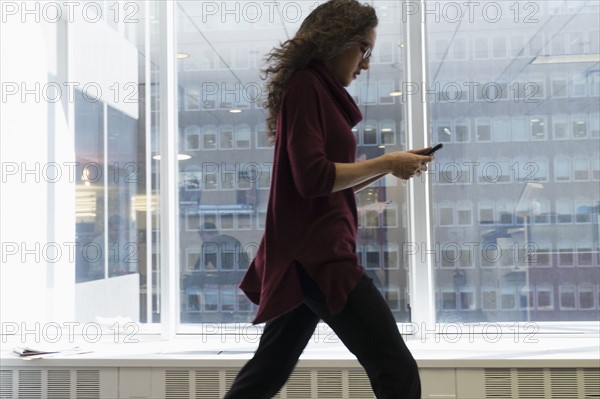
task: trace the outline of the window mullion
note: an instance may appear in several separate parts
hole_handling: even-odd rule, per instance
[[[153,308],[154,282],[153,263],[155,262],[152,255],[153,247],[152,238],[154,228],[159,226],[154,226],[152,196],[153,192],[152,185],[153,176],[152,172],[152,145],[146,145],[145,148],[144,166],[145,170],[145,205],[146,245],[146,291],[142,301],[145,301],[146,311],[146,322],[149,324],[153,322]],[[144,5],[144,53],[147,55],[144,63],[145,101],[145,143],[152,143],[153,138],[152,117],[152,91],[153,77],[151,69],[152,56],[150,38],[150,28],[151,24],[150,17],[152,10],[149,2]]]
[[[178,298],[178,250],[179,246],[178,225],[178,193],[176,189],[178,136],[177,131],[177,83],[175,29],[175,2],[169,1],[159,1],[160,50],[161,58],[159,79],[160,95],[160,183],[160,292],[161,301],[160,308],[161,331],[163,339],[169,339],[175,337],[178,321],[179,309]]]
[[[409,180],[408,203],[409,233],[408,240],[411,245],[405,245],[405,250],[409,263],[409,284],[410,294],[409,301],[411,308],[411,322],[421,326],[432,326],[435,321],[435,313],[433,268],[432,259],[434,259],[431,226],[430,181],[418,178]],[[407,142],[408,148],[422,148],[429,144],[428,139],[429,125],[426,98],[423,92],[427,86],[427,69],[424,8],[426,2],[422,0],[416,12],[406,15],[405,33],[406,51],[406,81],[421,88],[418,95],[410,95],[404,93],[406,104]],[[411,0],[402,0],[408,3],[415,3]]]

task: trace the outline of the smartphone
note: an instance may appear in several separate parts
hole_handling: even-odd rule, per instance
[[[443,147],[443,143],[439,143],[431,148],[430,150],[423,154],[428,156],[432,155],[437,151]]]

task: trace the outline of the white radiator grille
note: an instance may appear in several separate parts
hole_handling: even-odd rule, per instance
[[[225,370],[225,391],[228,391],[237,375],[239,371],[240,370]]]
[[[311,370],[300,370],[296,369],[293,374],[279,393],[275,398],[282,398],[280,397],[299,399],[306,398],[307,394],[313,397],[312,390],[312,375]]]
[[[584,369],[583,376],[584,394],[585,399],[600,399],[600,369]]]
[[[374,397],[368,377],[364,371],[358,369],[356,370],[348,370],[348,380],[349,398],[354,399],[369,399]]]
[[[18,375],[18,398],[37,399],[42,399],[42,370],[19,370]]]
[[[197,370],[195,374],[195,399],[212,399],[220,397],[221,386],[220,381],[221,377],[220,374],[225,374],[218,371],[220,370],[208,370],[204,372],[201,372]],[[225,378],[225,375],[222,376]]]
[[[469,380],[461,381],[474,386],[479,393],[464,398],[502,399],[600,399],[600,368],[487,368],[470,374]],[[119,369],[32,368],[0,369],[0,399],[86,399],[115,398],[119,396],[118,386],[127,387],[128,382],[126,378],[119,381]],[[223,396],[238,373],[237,369],[198,368],[192,369],[176,369],[155,368],[146,372],[147,385],[140,384],[139,395],[128,394],[123,398],[200,399],[215,399]],[[297,368],[281,391],[275,396],[279,399],[374,399],[369,380],[361,368]],[[452,397],[451,388],[444,397]],[[148,389],[149,385],[153,386],[151,397]],[[448,369],[448,373],[455,373],[453,369]],[[130,388],[127,392],[133,392],[136,388]],[[423,389],[431,388],[428,384]]]
[[[296,369],[286,384],[274,398],[281,399],[338,399],[342,397],[356,399],[369,399],[374,398],[368,379],[363,370],[318,369],[314,370]],[[237,370],[198,369],[194,370],[165,370],[165,399],[211,399],[222,397],[231,385],[237,374]]]
[[[497,369],[485,369],[485,399],[560,399],[573,398],[600,399],[600,369],[550,368],[514,368],[510,369],[501,368]]]
[[[100,398],[100,370],[89,370],[76,370],[76,399],[96,399]]]
[[[550,375],[550,380],[551,390],[553,397],[569,397],[569,395],[573,395],[573,397],[578,397],[577,392],[577,369],[552,369]]]
[[[71,393],[71,370],[63,369],[57,369],[53,370],[47,370],[47,395],[48,399],[64,399],[66,393]]]
[[[512,397],[511,374],[510,369],[502,369],[485,369],[485,388],[486,398],[495,399],[511,399]]]
[[[38,368],[22,368],[9,370],[0,370],[0,399],[101,399],[101,387],[100,370],[96,369]]]
[[[166,399],[190,399],[190,370],[166,370],[165,379],[165,389]]]
[[[0,370],[0,399],[9,399],[13,397],[13,370]]]
[[[317,392],[318,398],[322,398],[326,399],[330,398],[334,399],[340,396],[340,394],[344,392],[345,387],[343,383],[342,374],[341,370],[321,370],[317,372]]]
[[[545,399],[545,390],[544,369],[519,369],[517,375],[517,388],[520,398],[525,399]]]

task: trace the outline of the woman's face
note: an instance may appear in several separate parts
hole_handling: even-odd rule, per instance
[[[360,43],[354,43],[345,51],[337,56],[325,62],[326,67],[337,79],[345,87],[349,86],[352,82],[361,72],[369,68],[370,53],[375,44],[376,36],[376,32],[374,28],[370,28],[367,32],[364,40]]]

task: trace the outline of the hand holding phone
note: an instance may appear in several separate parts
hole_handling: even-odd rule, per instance
[[[433,147],[428,151],[422,154],[423,155],[430,156],[434,154],[437,151],[443,147],[443,143],[439,143]]]

